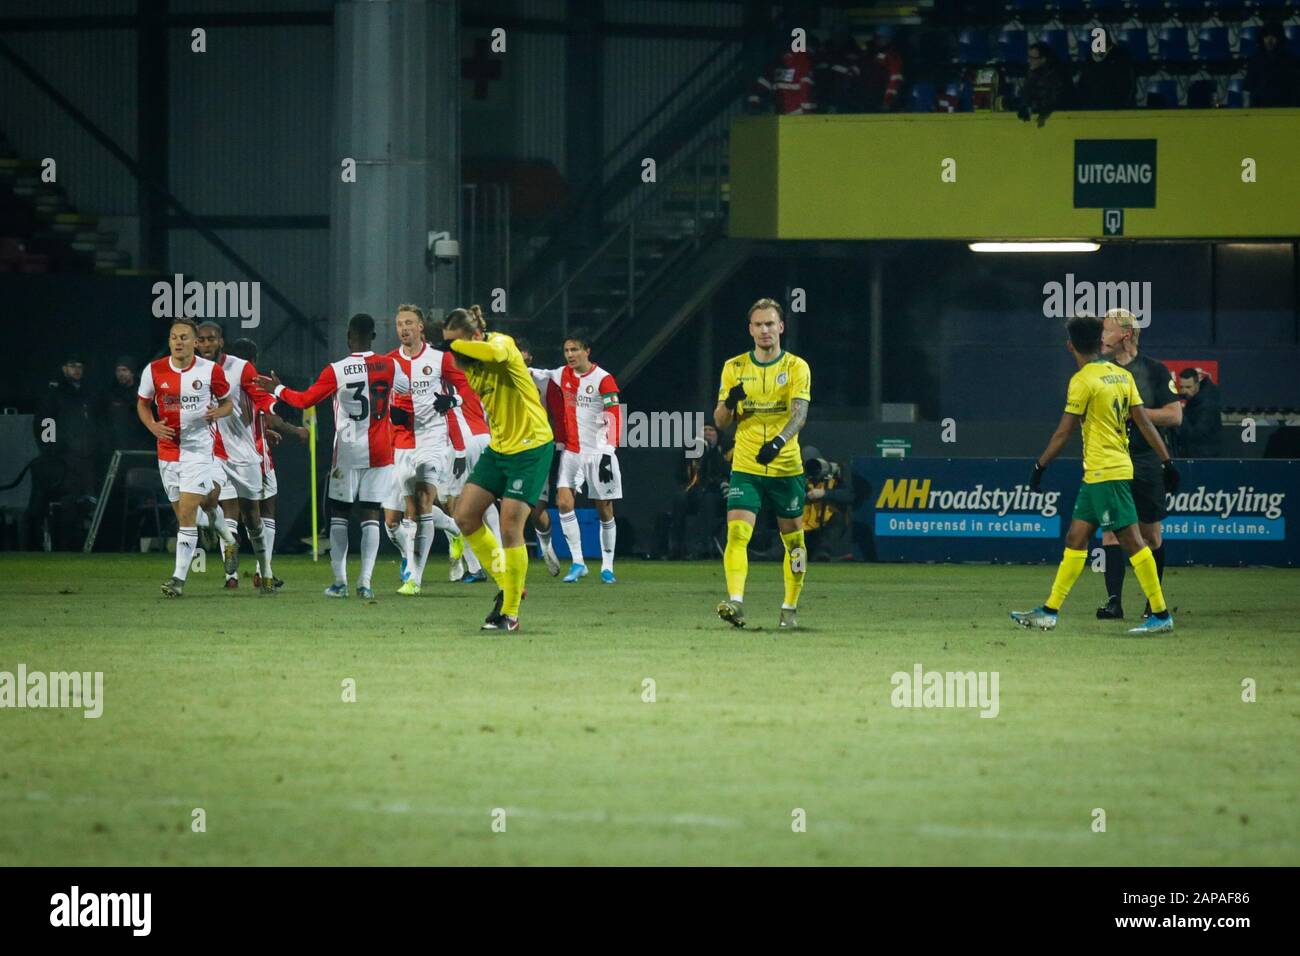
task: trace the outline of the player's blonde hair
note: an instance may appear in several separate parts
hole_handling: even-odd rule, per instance
[[[419,318],[422,328],[426,322],[424,310],[416,304],[398,304],[395,315],[404,312],[409,312],[414,314]]]
[[[1124,308],[1115,308],[1107,311],[1105,318],[1114,321],[1117,327],[1131,332],[1133,344],[1135,348],[1139,345],[1139,339],[1141,330],[1137,323],[1136,315]]]
[[[464,331],[473,334],[477,332],[487,334],[487,325],[480,306],[472,305],[467,308],[458,308],[449,313],[443,327],[452,331]]]
[[[751,319],[754,312],[764,309],[772,309],[776,312],[779,321],[783,321],[784,317],[783,313],[783,309],[779,302],[771,298],[764,297],[759,299],[749,308],[747,317]]]

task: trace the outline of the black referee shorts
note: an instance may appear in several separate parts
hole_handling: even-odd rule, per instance
[[[1154,475],[1135,473],[1131,483],[1132,496],[1140,523],[1149,524],[1160,521],[1167,516],[1166,499],[1162,475],[1158,470]]]

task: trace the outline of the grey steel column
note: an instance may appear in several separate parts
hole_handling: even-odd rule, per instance
[[[458,205],[460,158],[458,0],[344,0],[335,8],[335,156],[331,157],[331,311],[328,330],[331,356],[345,351],[346,318],[357,311],[374,314],[381,331],[376,347],[392,347],[396,342],[391,322],[395,307],[400,302],[430,303],[445,311],[458,303],[455,263],[443,264],[432,274],[426,267],[427,233],[442,230],[459,240]],[[341,181],[342,159],[356,159],[356,183]]]

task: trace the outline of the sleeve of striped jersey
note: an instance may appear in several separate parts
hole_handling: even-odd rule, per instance
[[[555,441],[562,445],[568,445],[567,436],[567,418],[563,393],[557,381],[552,376],[547,387],[546,402],[547,409]]]
[[[1070,378],[1064,411],[1071,414],[1082,416],[1086,409],[1090,395],[1090,389],[1082,375],[1076,374]]]
[[[472,358],[491,363],[501,363],[509,360],[510,352],[504,341],[494,337],[493,339],[480,341],[463,339],[451,340],[450,345],[453,350]]]
[[[791,373],[790,394],[790,401],[801,399],[810,402],[811,392],[811,376],[810,367],[807,362],[801,359],[793,368]]]
[[[258,411],[267,412],[273,411],[275,401],[274,397],[256,384],[255,379],[259,373],[252,362],[246,362],[242,371],[240,385]]]
[[[155,386],[152,373],[152,364],[148,364],[141,374],[137,393],[138,398],[147,402],[152,401],[155,395]]]
[[[334,373],[333,366],[326,366],[322,371],[316,382],[307,389],[301,391],[282,387],[277,390],[276,397],[299,409],[306,409],[333,395],[337,389],[337,381]]]
[[[602,396],[602,404],[607,407],[619,404],[619,392],[617,384],[612,375],[606,375],[601,382],[600,387],[600,392]]]
[[[723,367],[718,397],[718,401],[725,401],[730,390],[736,383],[734,367],[734,363],[726,362]]]
[[[456,365],[454,358],[450,352],[444,352],[441,367],[441,374],[443,379],[453,385],[457,393],[461,394],[472,389],[463,371]]]
[[[214,363],[211,379],[211,391],[214,396],[219,399],[223,399],[229,394],[230,388],[222,366]]]

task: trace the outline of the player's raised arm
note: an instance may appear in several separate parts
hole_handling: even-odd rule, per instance
[[[212,371],[210,387],[212,395],[218,399],[218,405],[210,406],[203,414],[204,419],[210,422],[214,422],[218,419],[231,415],[234,411],[233,401],[230,395],[230,387],[221,364],[215,364]]]
[[[795,437],[806,423],[810,399],[810,373],[806,364],[801,363],[794,371],[790,404],[790,417],[777,436],[762,446],[756,456],[757,463],[765,466],[774,461],[786,444]]]
[[[742,403],[746,397],[744,387],[736,378],[730,362],[724,369],[719,394],[718,402],[714,410],[714,423],[720,429],[729,427],[743,415]]]
[[[333,396],[337,389],[337,380],[332,366],[326,366],[314,384],[307,389],[302,391],[286,388],[273,370],[269,375],[258,375],[255,380],[260,387],[272,392],[276,399],[280,399],[297,408],[304,409],[314,406],[325,399]]]
[[[449,342],[449,347],[454,351],[469,358],[490,363],[502,363],[509,360],[509,349],[501,339],[497,338],[490,340],[477,340],[449,337],[448,332],[444,329],[444,336]]]

